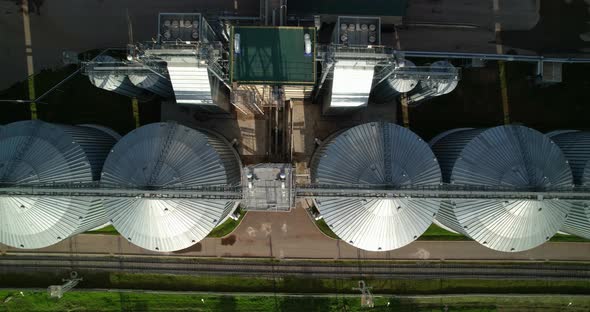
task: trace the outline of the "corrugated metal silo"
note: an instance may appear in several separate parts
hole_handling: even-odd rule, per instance
[[[90,82],[97,87],[103,89],[117,93],[129,97],[140,97],[144,91],[133,84],[126,75],[122,73],[95,70],[89,72],[88,75]],[[118,61],[111,56],[101,55],[96,58],[94,62],[101,63],[99,62],[108,63],[115,63]]]
[[[541,190],[551,188],[571,188],[573,184],[572,173],[563,154],[555,144],[540,132],[521,126],[501,126],[487,129],[458,129],[449,131],[434,138],[430,143],[439,161],[445,182],[457,185],[493,187],[505,187],[511,189]],[[508,252],[528,250],[542,244],[555,234],[564,223],[571,209],[571,203],[557,200],[509,200],[475,199],[444,202],[436,220],[457,232],[462,233],[491,249]]]
[[[90,127],[58,125],[37,121],[22,121],[7,125],[0,133],[0,182],[6,185],[23,186],[34,184],[91,182],[99,179],[103,163],[110,150],[117,140],[104,132]],[[10,197],[0,197],[0,242],[14,247],[31,249],[45,247],[56,243],[71,236],[97,227],[108,222],[101,200],[73,198],[12,196]]]
[[[441,175],[437,160],[427,144],[411,131],[391,123],[380,123],[376,122],[356,126],[328,138],[317,150],[311,162],[311,176],[313,183],[340,185],[386,185],[401,186],[413,184],[423,186],[441,184]],[[365,199],[348,197],[346,198],[328,198],[316,199],[316,205],[329,226],[341,239],[358,248],[375,251],[383,251],[397,249],[414,241],[429,227],[440,206],[440,201],[404,198],[388,199]]]
[[[130,81],[136,86],[149,91],[164,98],[169,98],[173,96],[173,92],[172,85],[170,81],[154,73],[138,73],[136,74],[131,74],[128,76]]]
[[[136,188],[154,189],[165,188],[187,188],[208,185],[239,185],[241,176],[241,167],[239,157],[226,140],[214,134],[201,130],[196,130],[173,123],[155,123],[144,126],[129,133],[114,147],[105,164],[101,182],[106,185],[113,184]],[[174,251],[184,249],[193,245],[207,236],[211,230],[231,214],[238,203],[234,201],[190,199],[165,200],[142,198],[122,198],[120,199],[106,199],[104,203],[111,222],[120,233],[132,243],[146,249],[157,251]]]
[[[420,81],[418,85],[414,88],[409,97],[412,102],[419,102],[431,98],[447,94],[451,92],[458,86],[458,80],[439,80],[435,78],[433,79]],[[456,69],[450,62],[442,60],[444,61],[436,61],[430,65],[430,70],[433,72],[447,72],[449,73],[456,72]]]
[[[405,93],[412,91],[418,84],[418,80],[410,78],[404,75],[404,70],[410,69],[416,67],[414,63],[408,60],[402,60],[398,62],[392,70],[394,73],[389,76],[389,78],[373,88],[373,100],[378,103],[391,102],[398,94]]]
[[[566,130],[550,132],[548,135],[561,149],[568,160],[573,173],[575,185],[590,187],[590,132],[586,131]],[[564,232],[590,239],[590,202],[583,203],[575,202],[571,212],[562,229]]]

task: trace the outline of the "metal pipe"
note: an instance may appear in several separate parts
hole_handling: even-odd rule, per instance
[[[261,18],[259,17],[247,16],[219,16],[218,18],[221,20],[228,20],[245,21],[260,21]]]
[[[321,93],[321,88],[322,88],[325,81],[332,68],[333,66],[334,68],[335,62],[333,61],[328,61],[326,64],[325,68],[322,69],[322,75],[320,79],[320,81],[317,87],[316,86],[316,91],[313,100],[315,101],[319,95],[320,91]]]
[[[275,99],[275,112],[274,137],[274,149],[275,147],[274,153],[275,155],[279,154],[278,143],[279,122],[279,106],[278,91],[278,87],[275,87],[273,91]]]
[[[268,26],[268,19],[269,11],[268,13],[269,7],[269,0],[264,0],[265,4],[264,6],[265,12],[265,26]]]
[[[286,15],[287,10],[287,6],[288,5],[284,4],[279,7],[280,19],[280,25],[278,26],[284,26],[285,15]]]
[[[476,58],[484,60],[507,61],[543,62],[577,63],[590,63],[590,58],[563,58],[555,57],[533,56],[518,55],[498,54],[474,53],[446,52],[435,52],[413,51],[402,51],[394,50],[394,54],[400,54],[407,57],[443,58],[460,59],[467,59]]]
[[[40,96],[38,97],[34,100],[31,102],[36,102],[44,98],[56,89],[62,85],[67,82],[72,78],[79,73],[80,73],[83,68],[84,67],[81,67],[75,71],[67,77],[51,88]]]

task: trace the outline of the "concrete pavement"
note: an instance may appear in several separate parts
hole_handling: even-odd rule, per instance
[[[476,1],[454,0],[440,0],[436,1],[428,0],[412,0],[408,2],[408,6],[404,23],[415,24],[421,23],[426,24],[469,25],[490,30],[494,30],[494,24],[499,21],[503,24],[506,30],[529,30],[537,24],[540,18],[539,10],[541,4],[541,0],[484,0]],[[496,8],[502,8],[502,10],[496,10]]]
[[[242,222],[234,232],[223,238],[208,238],[185,250],[171,253],[157,253],[144,250],[131,244],[121,236],[82,234],[49,247],[30,251],[36,253],[96,254],[165,255],[200,257],[268,257],[280,259],[289,258],[334,259],[352,259],[435,260],[441,259],[452,260],[542,260],[565,261],[590,261],[590,243],[547,243],[529,251],[514,253],[504,253],[491,250],[471,241],[417,241],[400,249],[388,252],[369,252],[358,249],[339,240],[329,238],[319,231],[303,207],[300,206],[290,212],[248,212]],[[5,253],[23,252],[20,250],[0,245],[0,252]]]

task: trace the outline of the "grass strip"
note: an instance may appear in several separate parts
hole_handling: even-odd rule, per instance
[[[50,299],[45,292],[38,292],[11,290],[2,290],[0,294],[0,299],[8,302],[0,303],[0,311],[33,311],[42,312],[65,311],[238,311],[320,311],[324,312],[339,311],[368,311],[361,307],[360,297],[349,297],[335,296],[331,297],[259,296],[189,294],[161,294],[140,292],[134,293],[125,292],[73,291],[66,293],[62,299]],[[446,311],[461,311],[465,312],[498,311],[588,311],[590,307],[590,297],[550,296],[520,297],[491,296],[417,297],[374,296],[375,307],[370,311]]]

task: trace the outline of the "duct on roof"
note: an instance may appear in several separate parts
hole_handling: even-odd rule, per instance
[[[105,90],[114,92],[129,97],[140,97],[144,91],[133,84],[125,74],[114,72],[116,71],[111,71],[91,70],[88,75],[90,82],[97,87]],[[99,55],[93,62],[99,63],[98,67],[112,65],[118,61],[111,56],[103,55]],[[105,63],[104,65],[100,65],[100,63]]]
[[[315,153],[310,165],[312,182],[317,184],[344,185],[391,185],[395,186],[414,185],[425,186],[439,185],[441,181],[441,174],[436,158],[426,143],[411,131],[391,123],[380,123],[376,122],[353,127],[329,138]],[[347,197],[316,200],[317,206],[328,225],[341,239],[358,248],[375,251],[385,251],[400,248],[417,239],[430,225],[440,206],[440,201],[405,198],[385,199],[364,199]]]
[[[5,126],[0,133],[0,183],[17,186],[54,183],[75,183],[90,182],[98,180],[103,163],[116,139],[104,132],[90,127],[58,125],[37,121],[20,121]],[[98,227],[108,221],[100,200],[74,198],[11,196],[9,197],[0,197],[0,243],[19,248],[42,248],[56,243],[71,236]]]
[[[560,147],[568,161],[572,170],[575,184],[586,187],[590,186],[590,132],[586,131],[565,130],[548,133],[548,136]],[[590,203],[574,203],[572,210],[562,229],[564,232],[590,239]]]
[[[137,188],[155,189],[162,188],[186,188],[209,185],[239,185],[241,177],[241,168],[239,157],[226,140],[209,132],[193,129],[173,123],[155,123],[144,126],[129,133],[114,147],[105,164],[101,182],[106,185],[112,184]],[[145,249],[157,251],[174,251],[184,249],[193,245],[207,236],[213,229],[232,213],[238,203],[234,201],[222,200],[181,199],[173,200],[138,198],[131,199],[127,198],[117,199],[104,199],[105,208],[114,227],[130,242]]]
[[[334,67],[333,80],[327,84],[327,90],[323,105],[323,111],[325,114],[344,113],[367,105],[372,85],[374,73],[375,64],[369,64],[365,61],[345,60],[341,60],[336,62]]]
[[[439,161],[445,182],[458,185],[542,190],[552,188],[564,188],[572,187],[573,179],[571,171],[564,156],[558,147],[544,135],[532,129],[521,126],[501,126],[487,129],[455,129],[437,136],[430,143]],[[439,222],[459,233],[466,235],[487,247],[495,250],[509,252],[528,250],[542,244],[555,234],[563,225],[571,209],[571,203],[555,200],[498,200],[477,199],[473,200],[461,200],[445,201],[437,217]]]
[[[230,112],[229,98],[224,92],[225,86],[215,77],[210,74],[207,66],[200,65],[195,57],[194,62],[189,62],[177,60],[172,60],[168,61],[167,66],[177,104],[190,105],[206,111],[216,113]]]

